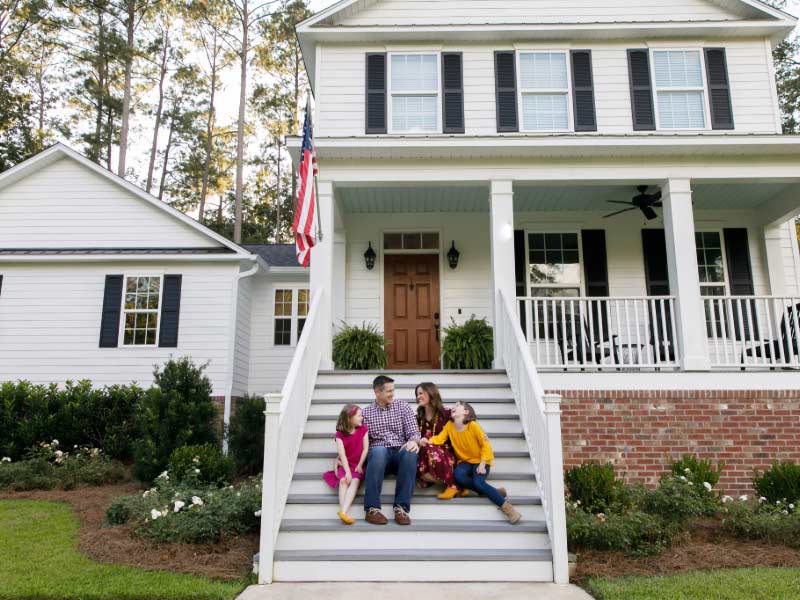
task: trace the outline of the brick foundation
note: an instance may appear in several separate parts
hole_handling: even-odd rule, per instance
[[[727,494],[752,494],[752,470],[769,468],[773,459],[800,461],[800,390],[762,391],[724,391],[712,390],[640,391],[552,390],[562,395],[562,431],[565,467],[569,468],[591,460],[612,462],[620,475],[627,481],[654,485],[665,470],[667,458],[692,453],[725,465],[718,487]]]

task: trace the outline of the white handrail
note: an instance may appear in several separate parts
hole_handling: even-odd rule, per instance
[[[259,559],[259,584],[272,583],[275,545],[295,466],[300,447],[319,368],[323,349],[319,343],[324,325],[319,315],[322,295],[326,292],[320,290],[312,297],[307,318],[282,390],[279,394],[265,394],[265,443],[262,494],[261,525]]]
[[[556,583],[569,583],[568,559],[563,471],[563,456],[560,419],[560,395],[545,394],[526,340],[521,331],[511,298],[506,297],[502,290],[497,293],[500,306],[501,323],[496,324],[502,358],[512,387],[522,423],[527,444],[533,460],[535,476],[542,495],[542,502],[552,550],[553,576]]]

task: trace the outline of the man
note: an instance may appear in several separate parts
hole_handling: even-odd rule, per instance
[[[370,446],[366,471],[364,505],[367,523],[383,525],[389,521],[381,512],[381,494],[383,482],[387,473],[396,475],[396,483],[393,507],[395,520],[400,525],[409,525],[411,521],[409,514],[415,483],[420,434],[415,414],[407,402],[394,400],[394,380],[382,375],[375,378],[373,382],[375,402],[363,410],[363,422],[368,426]]]

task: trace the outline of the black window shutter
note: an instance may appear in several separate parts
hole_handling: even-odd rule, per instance
[[[633,122],[633,129],[637,131],[655,130],[655,118],[649,62],[648,50],[644,49],[628,49],[629,77]]]
[[[734,123],[726,58],[726,52],[724,48],[706,48],[705,53],[707,76],[709,88],[711,121],[713,130],[734,130]]]
[[[642,236],[647,294],[651,296],[665,296],[670,294],[665,237],[664,229],[642,229]]]
[[[517,297],[527,297],[526,269],[525,236],[524,230],[514,230],[514,249],[516,293]],[[520,302],[518,308],[521,328],[524,334],[527,334],[526,323],[526,315],[524,306],[524,302]]]
[[[3,275],[0,275],[0,295],[2,292],[2,287],[3,279]]]
[[[573,102],[575,125],[575,131],[597,131],[593,82],[591,50],[571,50],[573,89]]]
[[[123,285],[123,275],[106,275],[103,301],[103,305],[100,332],[99,347],[104,348],[118,347],[120,317]]]
[[[497,132],[515,132],[519,131],[517,112],[517,101],[515,67],[515,53],[511,51],[495,51],[496,100]]]
[[[386,107],[387,99],[387,84],[386,53],[366,53],[366,60],[366,134],[382,134],[387,132],[387,111]]]
[[[160,332],[159,337],[159,347],[177,347],[178,343],[178,331],[180,307],[182,275],[165,275],[163,285]]]
[[[610,295],[609,290],[605,230],[581,230],[584,274],[587,296],[594,297],[606,297]]]
[[[443,133],[457,134],[465,132],[464,115],[464,106],[462,53],[442,53],[443,106]]]
[[[748,237],[746,228],[725,228],[723,232],[729,283],[731,295],[738,296],[747,296],[754,295],[754,286],[749,251]],[[755,301],[749,302],[742,302],[741,301],[742,319],[744,330],[744,338],[739,327],[738,308],[734,307],[736,315],[733,319],[736,340],[758,338],[757,311]],[[750,328],[751,322],[755,331],[751,337]]]

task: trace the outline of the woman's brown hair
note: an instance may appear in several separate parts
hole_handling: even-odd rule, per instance
[[[464,407],[467,414],[463,422],[467,424],[478,419],[477,418],[474,408],[467,402],[460,401],[456,403]]]
[[[347,404],[342,409],[338,417],[336,425],[336,431],[345,434],[351,434],[354,430],[351,423],[352,418],[360,408],[358,405],[352,404]]]
[[[433,382],[422,382],[416,386],[414,394],[416,399],[417,392],[421,389],[428,394],[430,405],[433,407],[435,415],[445,416],[445,410],[438,387]],[[425,410],[423,406],[418,406],[417,413],[417,418],[420,423],[425,419]]]

